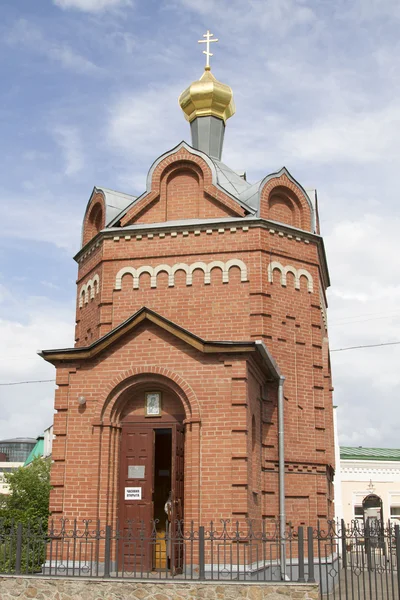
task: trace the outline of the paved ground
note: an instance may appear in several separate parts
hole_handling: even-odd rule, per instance
[[[380,572],[377,570],[370,572],[366,570],[354,569],[355,570],[348,569],[346,570],[342,569],[339,576],[335,577],[335,587],[330,592],[323,595],[323,600],[400,600],[400,591],[398,587],[397,576],[397,571],[391,572],[384,570]]]

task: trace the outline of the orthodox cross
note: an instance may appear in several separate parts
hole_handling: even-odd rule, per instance
[[[207,49],[202,52],[206,55],[206,70],[210,70],[210,64],[209,60],[212,55],[213,57],[213,53],[210,52],[210,43],[214,42],[218,42],[218,38],[210,39],[215,35],[208,30],[207,30],[207,34],[203,34],[204,40],[199,40],[198,43],[205,43],[207,44],[206,48]]]
[[[368,488],[371,494],[375,492],[375,488],[373,483],[371,478],[370,480],[370,484],[369,482]]]

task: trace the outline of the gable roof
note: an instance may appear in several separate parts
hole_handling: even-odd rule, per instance
[[[295,184],[304,197],[309,206],[311,215],[311,230],[314,234],[316,230],[316,205],[315,201],[313,202],[308,193],[303,187],[291,174],[285,166],[278,171],[269,174],[259,181],[241,192],[240,199],[247,204],[257,210],[257,215],[260,216],[260,199],[263,187],[272,179],[278,178],[284,175],[293,183]],[[312,194],[316,195],[316,190],[312,190]]]
[[[361,446],[357,447],[348,447],[340,446],[340,459],[351,460],[365,460],[388,461],[400,461],[400,449],[376,448],[366,448]]]
[[[103,187],[94,186],[86,207],[83,220],[81,236],[81,240],[83,245],[83,230],[86,216],[92,204],[93,197],[98,193],[102,194],[104,198],[105,210],[105,227],[107,228],[110,223],[129,205],[133,203],[136,198],[135,196],[113,190]]]
[[[183,148],[191,154],[201,157],[208,165],[212,173],[213,184],[219,188],[244,209],[253,216],[255,209],[240,198],[240,193],[250,187],[250,184],[224,164],[212,158],[203,152],[192,147],[183,140],[175,147],[159,156],[153,163],[148,172],[146,184],[146,189],[143,194],[135,198],[118,213],[106,226],[113,226],[119,222],[131,208],[135,204],[140,201],[151,192],[152,179],[153,173],[159,163],[169,156],[176,154],[179,150]]]
[[[273,378],[277,380],[280,376],[279,370],[263,342],[259,341],[211,341],[205,340],[162,316],[147,307],[143,307],[122,323],[90,345],[85,347],[44,350],[38,354],[47,361],[54,364],[63,361],[87,360],[96,357],[127,334],[132,331],[141,323],[146,320],[153,323],[203,353],[248,353],[257,352]]]

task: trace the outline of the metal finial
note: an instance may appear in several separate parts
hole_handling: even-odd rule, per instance
[[[210,43],[214,42],[218,42],[218,38],[210,39],[215,35],[208,30],[207,29],[207,33],[203,34],[204,40],[198,40],[198,43],[207,43],[206,50],[202,51],[204,52],[202,53],[206,55],[206,64],[205,68],[206,70],[210,70],[210,64],[209,60],[212,55],[213,57],[213,53],[210,52]]]

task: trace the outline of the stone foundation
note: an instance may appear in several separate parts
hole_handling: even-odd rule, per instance
[[[197,582],[185,582],[163,583],[126,580],[106,580],[72,579],[19,576],[0,576],[0,600],[32,599],[41,600],[188,600],[201,598],[207,600],[234,600],[238,599],[261,600],[319,600],[318,584],[295,584],[291,583],[283,584],[268,583],[264,584],[253,583]]]

